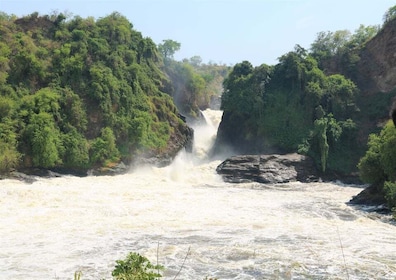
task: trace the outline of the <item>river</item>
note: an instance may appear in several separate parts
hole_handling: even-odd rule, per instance
[[[215,134],[220,115],[215,111],[204,111],[206,118],[212,117],[212,126],[196,128],[196,143],[193,154],[180,153],[171,166],[163,168],[141,167],[123,175],[79,178],[71,176],[56,178],[40,178],[31,184],[13,180],[0,180],[0,279],[72,279],[76,271],[82,271],[82,279],[112,279],[111,274],[116,260],[125,258],[129,252],[137,252],[145,256],[154,264],[158,262],[165,266],[164,279],[173,279],[180,272],[177,279],[203,279],[208,276],[220,279],[396,279],[396,227],[389,221],[390,217],[355,208],[346,204],[352,197],[361,191],[361,187],[331,183],[293,183],[277,185],[266,185],[254,183],[234,184],[224,183],[214,170],[220,161],[205,161],[205,154]]]

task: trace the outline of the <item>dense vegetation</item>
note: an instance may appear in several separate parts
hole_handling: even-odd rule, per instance
[[[247,143],[248,153],[253,146],[258,152],[265,152],[273,150],[284,152],[298,151],[313,156],[322,170],[329,168],[333,170],[349,168],[351,163],[346,160],[341,163],[336,161],[340,156],[353,155],[355,143],[356,124],[355,120],[358,109],[356,105],[356,98],[358,91],[354,83],[340,74],[326,75],[318,66],[317,61],[301,47],[297,46],[295,50],[286,54],[279,59],[280,63],[272,67],[265,65],[253,68],[250,63],[246,61],[236,65],[224,83],[225,92],[222,97],[222,107],[226,115],[231,113],[233,118],[243,120],[245,132],[242,141]]]
[[[164,59],[170,64],[180,65],[184,69],[175,71],[175,75],[184,75],[184,83],[190,83],[192,90],[185,94],[190,97],[190,104],[202,107],[209,94],[207,89],[212,78],[209,70],[200,75],[186,63],[176,63],[164,54],[162,45],[157,47],[151,39],[143,37],[124,16],[116,12],[100,19],[75,17],[67,18],[62,13],[42,16],[36,13],[20,18],[2,13],[0,17],[0,173],[19,167],[60,168],[71,170],[86,170],[94,166],[106,166],[123,160],[129,162],[138,156],[155,157],[159,155],[171,156],[185,144],[189,129],[182,119],[173,101],[174,87],[165,70]],[[201,78],[208,74],[208,80]]]
[[[365,107],[362,114],[360,91],[356,84],[356,68],[359,61],[359,54],[367,42],[375,36],[380,29],[378,25],[366,27],[362,25],[353,34],[349,31],[321,32],[308,51],[296,44],[295,49],[279,58],[279,63],[274,66],[262,65],[254,67],[247,61],[235,65],[224,83],[224,91],[222,98],[223,119],[226,123],[221,124],[216,148],[227,142],[237,152],[247,153],[298,152],[312,156],[316,160],[318,168],[327,173],[348,174],[357,170],[356,166],[360,157],[364,155],[366,136],[362,135],[362,115],[368,111]],[[389,101],[395,93],[383,94],[384,98],[370,101],[372,108],[382,108],[382,115],[388,113],[382,99]]]
[[[182,61],[177,61],[173,59],[173,53],[180,48],[180,44],[172,40],[164,40],[163,44],[159,44],[159,51],[163,54],[166,73],[172,81],[172,87],[170,91],[176,105],[183,115],[187,117],[191,120],[200,120],[200,111],[210,107],[213,108],[219,107],[219,102],[215,102],[220,99],[222,91],[222,82],[228,74],[230,68],[225,65],[219,65],[215,63],[204,64],[198,55]]]
[[[358,165],[362,179],[365,182],[375,186],[378,192],[383,194],[388,204],[389,209],[396,208],[396,130],[393,122],[389,121],[381,131],[379,134],[371,134],[368,143],[368,149],[365,155],[360,160]]]

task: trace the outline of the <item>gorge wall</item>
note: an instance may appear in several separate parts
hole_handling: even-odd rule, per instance
[[[396,86],[396,20],[392,20],[384,25],[384,26],[376,36],[366,44],[360,54],[360,60],[357,67],[358,73],[358,77],[357,82],[363,96],[384,92],[391,92]]]
[[[336,172],[347,170],[349,174],[357,172],[356,165],[366,149],[368,135],[379,131],[385,122],[389,120],[392,101],[396,93],[396,20],[392,20],[384,25],[376,36],[359,48],[358,59],[348,71],[339,63],[329,63],[332,67],[327,69],[313,61],[308,52],[298,46],[291,52],[281,57],[278,64],[265,71],[259,67],[252,69],[244,62],[237,66],[228,82],[229,87],[223,94],[223,99],[232,105],[225,109],[213,153],[244,154],[258,154],[302,152],[315,157],[318,167],[322,166],[322,170],[334,168]],[[343,163],[349,161],[347,166]]]

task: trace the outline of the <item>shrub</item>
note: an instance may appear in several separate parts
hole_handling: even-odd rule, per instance
[[[21,156],[17,150],[16,147],[11,145],[12,144],[2,142],[0,138],[0,174],[6,172],[7,172],[16,167],[17,167]]]
[[[165,269],[160,265],[155,265],[151,264],[149,260],[145,257],[144,257],[137,253],[129,253],[125,260],[117,260],[115,268],[112,273],[116,280],[153,280],[161,278],[162,276],[158,271]]]
[[[384,183],[384,185],[385,197],[388,203],[388,206],[394,210],[395,210],[396,204],[396,182],[392,182],[388,181]]]
[[[370,135],[368,146],[368,150],[365,155],[360,161],[358,165],[360,171],[360,175],[363,181],[372,184],[379,185],[383,189],[385,198],[390,208],[396,207],[396,130],[392,121],[389,121],[382,130],[379,135]]]
[[[91,145],[91,164],[99,163],[103,165],[107,161],[113,161],[115,162],[119,160],[120,153],[117,148],[115,141],[115,137],[113,132],[111,128],[106,127],[101,130],[101,136],[95,139],[94,140]]]

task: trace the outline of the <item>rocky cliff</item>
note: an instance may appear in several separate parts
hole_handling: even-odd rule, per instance
[[[290,153],[300,151],[313,157],[318,166],[325,165],[327,171],[348,175],[356,173],[358,160],[364,155],[369,134],[378,132],[382,126],[389,118],[392,101],[396,94],[396,19],[385,24],[377,35],[363,45],[351,51],[351,57],[357,58],[354,63],[345,63],[344,68],[340,60],[330,71],[327,67],[311,70],[313,66],[309,57],[298,49],[281,57],[279,63],[266,72],[260,71],[260,67],[249,69],[249,73],[242,72],[244,63],[239,64],[241,69],[233,68],[233,76],[229,77],[222,98],[229,103],[229,107],[223,106],[224,114],[218,130],[214,153],[243,154],[257,154]],[[327,147],[327,151],[319,147]]]
[[[396,94],[396,19],[387,23],[373,39],[366,43],[365,47],[361,51],[359,55],[360,59],[357,65],[357,72],[355,81],[360,91],[360,99],[357,101],[361,111],[361,119],[362,125],[360,133],[360,138],[364,144],[367,140],[367,135],[378,130],[389,118],[389,113],[391,109],[392,100]]]
[[[384,92],[389,92],[395,89],[396,85],[396,19],[385,24],[385,25],[376,36],[365,45],[360,54],[360,60],[357,67],[358,73],[357,82],[363,96]]]

